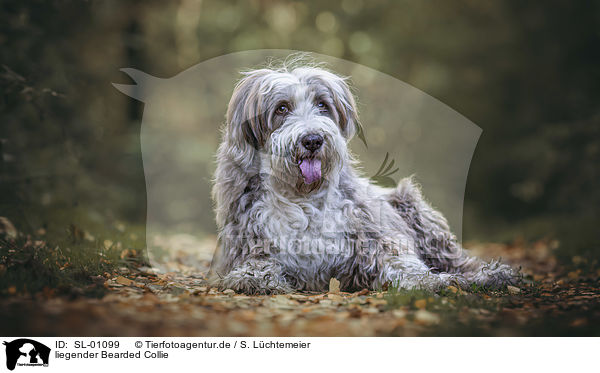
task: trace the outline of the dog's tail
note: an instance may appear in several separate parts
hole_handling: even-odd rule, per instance
[[[456,237],[451,231],[446,219],[441,213],[433,208],[424,198],[420,188],[413,177],[401,179],[398,185],[388,196],[388,201],[398,212],[400,216],[410,227],[417,251],[421,258],[433,271],[463,275],[466,281],[465,285],[475,284],[484,287],[499,288],[520,282],[521,276],[519,272],[508,265],[495,261],[489,263],[471,255],[460,244]]]

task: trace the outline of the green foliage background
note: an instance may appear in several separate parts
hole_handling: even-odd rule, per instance
[[[600,47],[600,4],[596,1],[412,1],[350,0],[326,2],[261,0],[249,1],[82,1],[4,0],[0,7],[0,216],[7,216],[23,231],[47,230],[48,234],[65,235],[71,223],[110,238],[116,222],[144,226],[146,202],[139,136],[143,105],[117,92],[109,82],[130,83],[118,70],[130,66],[160,77],[169,77],[206,59],[237,51],[274,48],[312,51],[351,60],[392,75],[432,95],[470,119],[484,130],[472,163],[465,198],[464,239],[489,240],[559,238],[562,255],[586,254],[597,255],[600,244],[598,207],[600,203]]]

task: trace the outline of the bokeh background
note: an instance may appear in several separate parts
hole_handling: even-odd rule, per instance
[[[165,79],[205,60],[233,52],[254,49],[289,49],[315,52],[356,62],[394,77],[430,94],[484,129],[472,161],[466,190],[463,235],[464,240],[501,241],[555,239],[559,257],[568,260],[574,255],[599,256],[600,154],[600,3],[583,1],[501,2],[459,1],[360,1],[310,2],[268,0],[240,1],[30,1],[4,0],[0,5],[0,214],[25,232],[45,232],[50,237],[83,236],[104,244],[123,234],[143,246],[146,211],[146,196],[140,140],[143,104],[118,92],[110,82],[132,83],[119,69],[130,66]],[[212,154],[205,152],[206,162],[212,162]],[[214,135],[204,141],[218,141]]]

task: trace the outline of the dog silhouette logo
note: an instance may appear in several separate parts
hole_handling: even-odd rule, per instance
[[[14,370],[16,366],[48,366],[49,358],[51,349],[45,345],[32,339],[17,339],[10,342],[3,342],[6,350],[6,365],[9,370]]]

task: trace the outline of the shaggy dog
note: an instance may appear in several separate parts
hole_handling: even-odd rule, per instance
[[[446,219],[426,202],[418,186],[409,178],[402,179],[395,189],[384,189],[357,174],[355,161],[348,148],[348,142],[360,129],[355,100],[344,78],[319,67],[304,66],[268,68],[246,72],[235,88],[228,107],[222,141],[218,149],[213,194],[218,229],[219,249],[213,261],[212,271],[218,275],[218,287],[250,294],[269,294],[290,292],[295,290],[326,291],[331,277],[338,278],[342,290],[377,289],[391,284],[400,288],[436,290],[452,285],[467,287],[472,284],[497,288],[517,281],[518,273],[506,265],[496,262],[488,263],[466,254],[449,228]]]

